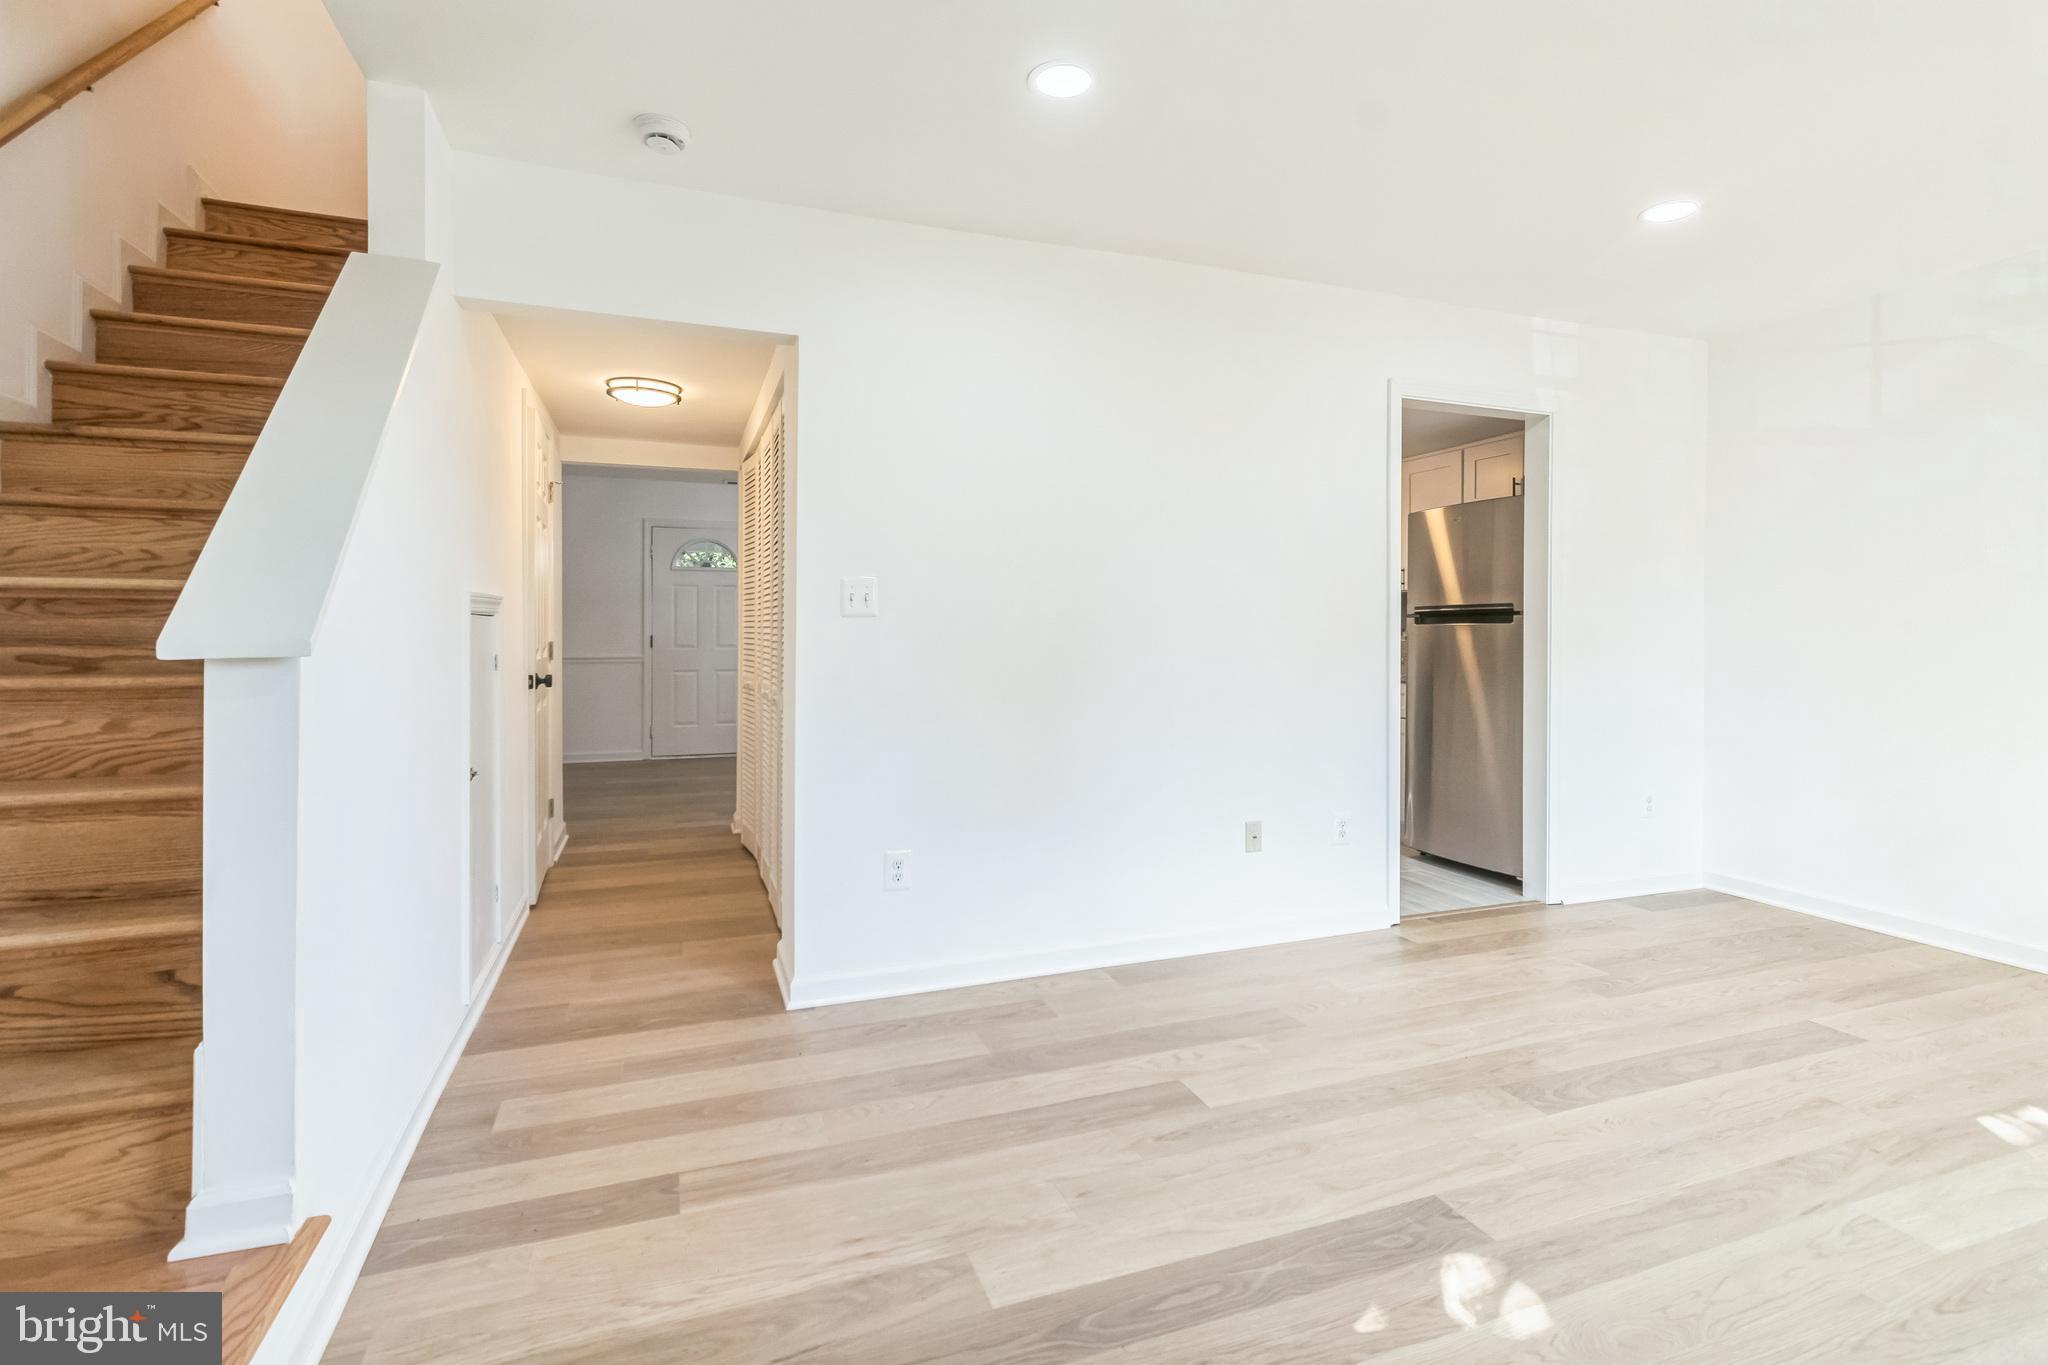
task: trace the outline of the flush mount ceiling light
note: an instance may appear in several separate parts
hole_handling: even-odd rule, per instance
[[[669,381],[641,376],[625,376],[606,379],[605,392],[613,399],[636,406],[647,407],[660,407],[680,404],[683,394],[682,386]]]
[[[1038,93],[1052,98],[1065,99],[1083,94],[1092,87],[1093,77],[1085,68],[1068,61],[1053,61],[1043,63],[1032,69],[1027,78],[1028,85]]]
[[[1700,203],[1692,200],[1672,200],[1658,203],[1644,209],[1639,215],[1642,221],[1652,224],[1669,224],[1692,217],[1700,211]]]

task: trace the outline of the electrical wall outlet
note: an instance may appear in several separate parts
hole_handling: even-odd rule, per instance
[[[849,617],[876,617],[879,613],[877,579],[872,576],[843,577],[841,581],[841,615]]]
[[[1644,820],[1654,819],[1656,815],[1654,795],[1646,794],[1642,800],[1641,815]]]
[[[1244,828],[1244,844],[1246,853],[1258,853],[1263,851],[1263,832],[1262,821],[1247,821]]]
[[[1354,828],[1355,822],[1349,814],[1339,813],[1333,817],[1332,830],[1332,842],[1337,845],[1348,846],[1354,844]]]
[[[911,850],[890,850],[885,853],[885,874],[884,891],[899,891],[908,889],[911,884]]]

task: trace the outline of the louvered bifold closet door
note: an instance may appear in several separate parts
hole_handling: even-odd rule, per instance
[[[783,801],[785,520],[787,474],[783,411],[779,404],[765,426],[757,495],[760,537],[765,552],[758,557],[757,611],[761,632],[758,684],[761,762],[756,775],[758,830],[757,862],[771,904],[780,909],[780,878],[784,848]]]
[[[750,457],[743,462],[739,483],[738,549],[739,649],[739,700],[734,827],[744,846],[758,855],[759,795],[757,776],[760,735],[758,708],[758,652],[755,560],[762,550],[757,522],[760,459]]]

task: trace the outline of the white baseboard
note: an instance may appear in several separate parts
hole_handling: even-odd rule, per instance
[[[1725,873],[1708,872],[1705,885],[1712,889],[1788,910],[2036,972],[2048,973],[2048,945],[2026,943],[1945,926],[1916,916],[1858,906],[1796,890]]]
[[[300,1221],[296,1213],[295,1185],[288,1179],[231,1189],[206,1191],[191,1198],[185,1210],[185,1234],[167,1256],[173,1262],[288,1243],[295,1234]]]
[[[407,1123],[391,1147],[361,1209],[325,1210],[333,1220],[261,1345],[252,1365],[315,1365],[327,1347],[402,1178],[447,1083],[491,997],[529,916],[522,909]]]
[[[1554,904],[1574,904],[1639,897],[1670,892],[1700,889],[1704,884],[1699,873],[1691,872],[1602,882],[1581,883],[1553,889]]]
[[[787,959],[790,948],[790,940],[785,936],[779,940],[772,962],[774,976],[786,1008],[796,1008],[791,1003],[791,979],[793,972]]]
[[[567,764],[633,762],[646,760],[649,756],[641,750],[631,751],[595,751],[580,753],[565,753],[562,760]]]
[[[226,1190],[211,1190],[193,1195],[186,1205],[184,1233],[166,1257],[172,1262],[286,1243],[295,1235],[300,1221],[296,1210],[295,1183],[287,1177]],[[207,1086],[207,1050],[203,1039],[192,1049],[193,1133],[192,1146],[195,1156],[210,1149],[200,1128],[205,1124],[211,1107],[198,1103]]]
[[[1292,919],[1275,923],[1234,926],[1188,934],[1147,937],[1040,952],[833,977],[809,977],[786,973],[778,957],[778,980],[789,1008],[797,1009],[914,994],[1037,977],[1394,928],[1395,920],[1382,912],[1348,912]]]
[[[570,838],[568,826],[564,822],[557,825],[549,860],[550,866],[559,861],[565,850]]]

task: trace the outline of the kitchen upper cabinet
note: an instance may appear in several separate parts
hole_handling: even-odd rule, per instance
[[[1467,502],[1519,495],[1522,491],[1524,472],[1524,436],[1520,433],[1463,448],[1463,501]]]
[[[1410,513],[1458,503],[1466,499],[1464,491],[1466,476],[1462,450],[1454,449],[1407,458],[1403,463],[1403,512]]]

